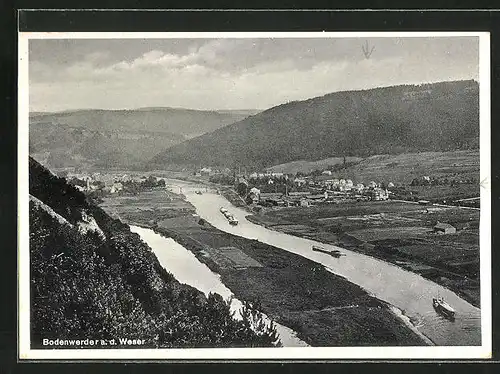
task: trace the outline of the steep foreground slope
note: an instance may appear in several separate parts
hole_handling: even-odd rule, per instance
[[[31,339],[33,348],[40,348],[44,339],[144,339],[144,347],[203,347],[244,346],[273,346],[277,341],[274,328],[255,329],[250,319],[237,320],[232,318],[228,305],[218,294],[210,294],[207,299],[204,294],[189,286],[181,284],[162,268],[151,249],[141,241],[138,235],[131,233],[127,225],[111,218],[102,210],[86,200],[85,196],[62,179],[53,175],[34,160],[30,158],[30,243],[31,269]]]
[[[479,132],[479,87],[476,81],[457,81],[412,86],[407,85],[366,90],[334,93],[308,100],[280,105],[213,132],[187,141],[170,148],[153,159],[151,163],[161,166],[180,164],[234,166],[238,165],[261,168],[297,160],[319,160],[331,157],[356,156],[364,157],[377,154],[396,154],[414,152],[477,149]]]
[[[217,129],[244,118],[256,111],[202,111],[174,108],[144,108],[133,110],[82,110],[57,113],[31,113],[30,118],[30,154],[50,167],[82,166],[111,167],[128,167],[137,165],[149,159],[169,147],[185,140]]]

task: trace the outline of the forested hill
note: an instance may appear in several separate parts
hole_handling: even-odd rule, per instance
[[[202,111],[177,108],[143,108],[132,110],[80,110],[55,113],[30,113],[30,155],[47,166],[53,168],[69,167],[130,168],[147,161],[170,146],[174,145],[186,140],[220,128],[257,112],[252,110],[224,111]]]
[[[215,131],[173,146],[153,159],[152,164],[159,166],[175,164],[264,167],[300,160],[318,160],[332,157],[355,156],[364,157],[377,154],[397,154],[411,152],[461,150],[479,148],[479,84],[471,80],[417,85],[406,85],[358,91],[338,92],[304,101],[292,102],[275,107]]]
[[[30,243],[31,271],[31,334],[32,348],[55,348],[42,346],[43,339],[144,339],[144,344],[136,347],[197,347],[272,346],[276,341],[275,330],[255,331],[248,319],[239,320],[233,319],[227,303],[218,295],[210,294],[207,299],[204,294],[189,286],[181,284],[162,268],[151,249],[124,224],[111,218],[102,210],[88,201],[83,194],[30,158]],[[81,347],[75,348],[103,348],[103,347]]]
[[[212,131],[245,118],[249,115],[257,113],[259,110],[241,110],[209,111],[178,108],[160,107],[122,110],[86,109],[52,113],[45,113],[35,112],[30,114],[30,124],[60,124],[72,127],[84,128],[89,131],[114,132],[142,132],[165,133],[181,135],[188,138],[197,135]]]

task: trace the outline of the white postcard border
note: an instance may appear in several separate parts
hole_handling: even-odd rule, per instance
[[[492,333],[491,312],[491,182],[490,143],[490,36],[488,32],[182,32],[154,33],[119,32],[105,33],[88,32],[76,33],[53,32],[47,33],[26,32],[19,33],[18,50],[18,243],[18,330],[19,345],[18,356],[20,360],[82,360],[86,359],[109,360],[135,360],[139,359],[160,360],[239,360],[295,360],[306,359],[319,360],[352,359],[478,359],[491,358]],[[29,238],[29,179],[28,166],[29,144],[29,86],[28,43],[30,39],[88,39],[201,38],[303,38],[416,37],[479,37],[480,87],[480,177],[481,183],[480,242],[481,302],[481,330],[482,342],[481,346],[466,347],[446,346],[411,347],[317,347],[295,348],[206,348],[184,349],[30,349],[30,285]]]

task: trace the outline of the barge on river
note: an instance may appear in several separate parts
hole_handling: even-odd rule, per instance
[[[239,221],[226,209],[222,207],[221,206],[220,211],[224,216],[225,216],[228,221],[230,225],[238,225]]]
[[[337,258],[343,256],[345,256],[346,255],[338,250],[328,250],[324,248],[319,246],[313,245],[312,248],[313,251],[320,252],[331,255],[332,257],[336,257]]]

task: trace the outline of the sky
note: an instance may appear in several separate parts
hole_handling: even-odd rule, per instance
[[[302,100],[334,92],[406,84],[416,84],[452,80],[479,79],[479,37],[338,38],[326,37],[321,38],[243,38],[195,39],[30,39],[29,44],[29,87],[30,111],[52,112],[76,109],[130,109],[146,107],[176,107],[206,110],[265,109],[291,101]],[[365,58],[362,47],[374,48],[370,58]]]

